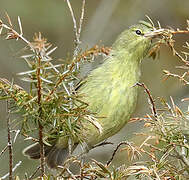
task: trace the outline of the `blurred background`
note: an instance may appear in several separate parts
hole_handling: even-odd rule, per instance
[[[159,20],[163,28],[169,26],[175,28],[179,27],[181,29],[186,27],[186,21],[189,17],[189,1],[185,0],[181,1],[175,0],[154,1],[150,0],[98,0],[86,1],[86,8],[81,37],[82,45],[83,49],[98,44],[103,44],[106,46],[110,46],[121,32],[125,29],[141,20],[146,20],[145,15],[148,15],[155,22]],[[28,40],[32,40],[33,36],[35,32],[41,32],[52,44],[59,48],[52,54],[56,59],[61,58],[65,58],[69,55],[73,55],[73,42],[74,38],[73,25],[69,10],[64,0],[34,0],[30,1],[22,0],[13,1],[7,0],[1,0],[0,7],[0,19],[6,22],[5,11],[9,14],[16,29],[18,30],[17,16],[21,17],[24,35]],[[164,83],[163,78],[163,70],[165,69],[172,72],[181,73],[175,66],[181,65],[178,59],[173,57],[169,47],[162,47],[159,58],[155,60],[149,59],[143,60],[142,71],[142,77],[141,82],[145,83],[151,91],[154,97],[164,97],[169,103],[169,97],[172,96],[177,104],[179,104],[182,108],[187,109],[187,104],[180,104],[181,99],[188,96],[189,89],[185,86],[182,86],[180,82],[174,79],[170,79]],[[14,82],[26,88],[28,83],[21,82],[15,73],[27,70],[27,66],[19,57],[26,45],[20,41],[7,41],[2,37],[0,40],[0,76],[10,80],[14,79]],[[18,175],[23,177],[25,172],[31,173],[37,166],[38,162],[29,160],[22,155],[22,149],[27,146],[22,137],[19,137],[14,145],[14,164],[18,163],[21,159],[22,163],[14,172]],[[118,134],[109,140],[116,143],[124,140],[133,141],[138,143],[142,142],[141,138],[133,134],[134,133],[143,131],[143,124],[139,122],[137,123],[130,123]],[[6,125],[6,104],[1,101],[0,106],[0,151],[7,145]],[[103,162],[109,160],[115,146],[107,145],[109,146],[98,148],[89,153],[89,156]],[[150,112],[146,95],[141,88],[137,108],[133,117],[142,116]],[[8,170],[8,153],[4,153],[0,158],[0,177],[6,174]],[[81,9],[82,0],[70,0],[76,17],[79,20]],[[189,39],[189,35],[180,35],[176,37],[176,46],[177,50],[181,50],[183,43]],[[128,164],[128,160],[123,153],[117,155],[114,164],[116,166],[124,162]]]

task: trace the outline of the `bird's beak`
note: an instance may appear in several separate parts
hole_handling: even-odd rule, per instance
[[[160,29],[154,30],[145,34],[144,33],[144,37],[155,38],[160,35],[163,34],[161,33],[165,31],[165,29],[161,28],[163,29]]]

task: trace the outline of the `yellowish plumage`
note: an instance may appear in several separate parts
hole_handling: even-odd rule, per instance
[[[88,109],[92,112],[96,113],[97,119],[95,120],[101,128],[101,133],[95,125],[87,120],[84,120],[83,125],[84,127],[81,131],[81,136],[83,136],[85,141],[89,146],[94,145],[117,133],[128,121],[135,108],[137,100],[138,88],[132,86],[139,81],[141,72],[141,61],[147,54],[151,46],[151,38],[145,36],[145,34],[150,32],[153,29],[145,24],[138,24],[123,32],[114,43],[110,54],[101,66],[91,72],[87,78],[85,83],[79,88],[78,93],[82,95],[82,100],[89,104]],[[68,154],[68,147],[67,138],[60,138],[57,142],[47,154],[46,152],[47,160],[47,164],[52,168],[63,163],[64,160]],[[40,145],[35,145],[26,149],[24,153],[29,156],[35,158],[37,146]],[[76,138],[75,145],[79,142]]]

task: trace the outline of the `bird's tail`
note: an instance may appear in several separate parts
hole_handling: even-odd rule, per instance
[[[55,145],[51,146],[44,145],[44,150],[45,154],[46,162],[48,166],[48,167],[52,168],[56,168],[64,163],[65,159],[68,157],[69,153],[68,147],[59,147]],[[40,147],[39,143],[34,143],[36,144],[33,144],[24,149],[23,152],[24,155],[27,156],[32,159],[39,159],[40,157]],[[74,146],[74,150],[75,148],[77,146]]]

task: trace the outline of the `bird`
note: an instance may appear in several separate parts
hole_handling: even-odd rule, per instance
[[[82,95],[81,99],[88,104],[88,111],[95,112],[96,116],[94,123],[92,123],[86,120],[83,120],[83,127],[81,130],[81,134],[82,138],[89,148],[103,141],[119,132],[127,123],[135,109],[137,102],[138,88],[135,84],[140,81],[141,73],[141,62],[148,54],[152,48],[153,28],[151,24],[141,20],[139,23],[130,27],[122,32],[115,41],[108,56],[106,56],[102,64],[98,67],[90,72],[88,76],[85,78],[85,82],[77,89],[77,93]],[[61,137],[49,146],[44,144],[45,157],[48,167],[53,169],[63,164],[66,159],[69,155],[69,145],[67,137]],[[40,159],[40,147],[39,143],[35,143],[24,149],[23,154],[32,159]],[[75,139],[73,143],[73,151],[77,146],[80,140]]]

